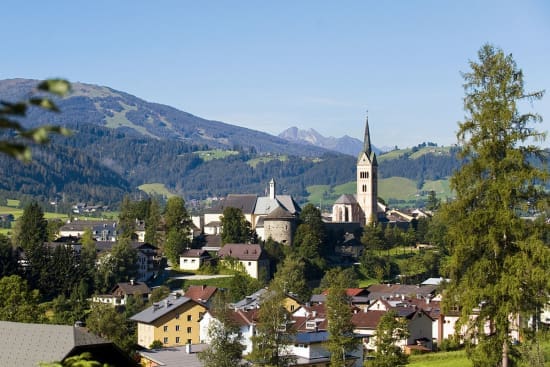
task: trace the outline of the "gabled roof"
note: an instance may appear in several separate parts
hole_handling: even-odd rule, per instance
[[[218,254],[221,258],[230,256],[239,260],[248,261],[258,261],[262,256],[263,252],[261,246],[257,244],[236,244],[226,244],[219,250]]]
[[[84,351],[92,351],[92,356],[97,358],[99,355],[110,354],[111,364],[117,366],[133,366],[132,361],[120,351],[110,342],[90,332],[85,328],[65,325],[35,324],[0,321],[0,366],[35,367],[41,362],[48,362],[61,361],[70,355],[79,354]],[[121,365],[120,360],[125,362]]]
[[[130,282],[125,282],[117,283],[113,289],[111,293],[115,295],[117,293],[116,295],[142,295],[151,293],[151,289],[145,283],[141,282],[132,281]]]
[[[130,319],[131,320],[147,324],[151,324],[156,320],[174,310],[187,303],[199,304],[191,299],[191,298],[183,296],[178,297],[171,295],[156,303],[144,310],[132,316]],[[205,306],[199,305],[203,308]]]
[[[222,213],[225,208],[230,207],[236,208],[241,210],[243,214],[253,214],[256,205],[257,195],[253,194],[230,194],[224,199],[219,201],[217,206],[208,211],[214,213]]]
[[[214,295],[217,292],[218,288],[213,286],[201,285],[190,285],[185,293],[185,297],[190,298],[196,302],[201,303],[205,303],[209,301]]]
[[[387,311],[379,311],[375,310],[371,311],[370,310],[366,312],[358,312],[353,314],[351,321],[355,328],[366,329],[376,329],[382,317]]]
[[[257,291],[250,295],[249,295],[242,299],[230,305],[232,309],[249,309],[258,308],[259,306],[261,297],[269,290],[266,288],[262,288]]]
[[[209,253],[205,250],[201,249],[186,249],[181,255],[180,253],[180,257],[197,258],[206,257],[210,257]]]

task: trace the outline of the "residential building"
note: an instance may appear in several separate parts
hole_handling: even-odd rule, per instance
[[[209,308],[215,295],[218,291],[218,287],[203,285],[190,285],[188,289],[184,293],[185,297],[190,298],[196,302],[202,304],[208,308]]]
[[[145,283],[132,280],[128,282],[117,283],[110,293],[105,295],[97,295],[93,296],[92,300],[93,302],[110,304],[114,306],[121,306],[126,305],[130,297],[140,298],[145,304],[148,300],[149,296],[151,294],[151,290]]]
[[[130,320],[137,321],[138,345],[147,348],[156,340],[160,341],[166,347],[182,346],[186,344],[198,344],[200,341],[199,321],[208,309],[204,306],[188,297],[175,295],[171,295],[131,317]]]
[[[260,245],[256,244],[226,244],[219,250],[218,255],[223,263],[227,266],[236,268],[244,271],[253,278],[257,279],[269,276],[270,270],[270,264],[269,260],[263,251]]]
[[[207,250],[201,249],[187,249],[180,255],[179,260],[179,266],[181,270],[187,270],[194,271],[199,269],[203,263],[211,259],[210,255]]]

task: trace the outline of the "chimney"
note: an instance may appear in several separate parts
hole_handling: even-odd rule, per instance
[[[130,285],[132,285],[133,287],[134,283],[134,279],[132,279],[134,278],[130,279]]]
[[[191,344],[186,344],[185,350],[187,354],[191,354],[192,352]]]

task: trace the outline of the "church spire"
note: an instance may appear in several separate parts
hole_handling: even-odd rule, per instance
[[[371,151],[372,153],[371,147],[370,136],[368,118],[368,110],[367,112],[365,129],[364,142],[363,152],[369,157],[371,157]]]

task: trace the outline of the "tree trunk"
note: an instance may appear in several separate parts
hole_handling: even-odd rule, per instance
[[[508,361],[509,347],[508,342],[506,339],[503,343],[502,356],[502,367],[508,367]]]

